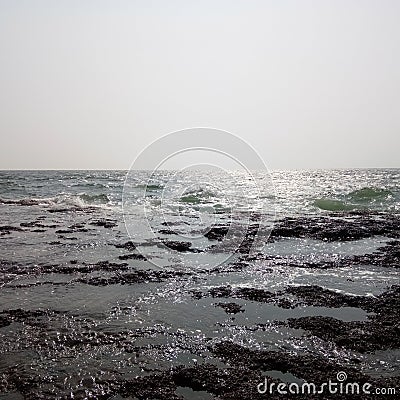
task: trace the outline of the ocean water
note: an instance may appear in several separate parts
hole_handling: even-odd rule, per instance
[[[400,169],[358,169],[354,170],[331,170],[254,172],[252,180],[238,173],[225,174],[205,171],[174,172],[124,171],[0,171],[0,243],[1,249],[0,314],[9,319],[0,326],[0,375],[3,381],[0,392],[4,395],[52,398],[111,398],[119,391],[110,383],[146,375],[181,365],[209,363],[223,367],[223,362],[210,352],[209,345],[228,340],[249,348],[315,354],[352,365],[352,360],[357,359],[357,369],[372,376],[392,376],[400,367],[400,356],[396,349],[366,354],[352,349],[338,347],[285,325],[287,319],[308,316],[326,316],[345,321],[367,321],[370,312],[356,307],[332,307],[303,304],[289,307],[238,296],[215,297],[208,295],[213,288],[258,289],[277,293],[289,287],[313,285],[339,293],[355,296],[377,296],[400,282],[396,267],[364,264],[321,267],[326,261],[372,253],[392,239],[383,235],[370,235],[354,240],[320,240],[295,234],[272,240],[267,240],[276,225],[285,218],[308,221],[314,218],[353,218],[356,214],[384,219],[400,213]],[[258,230],[250,258],[238,250],[250,226]],[[235,314],[228,313],[217,304],[224,300],[238,304],[243,309]],[[208,234],[213,227],[230,227],[222,239]],[[32,383],[28,387],[15,384],[18,377]],[[177,393],[186,399],[195,396],[179,389]],[[310,261],[320,267],[304,268]]]

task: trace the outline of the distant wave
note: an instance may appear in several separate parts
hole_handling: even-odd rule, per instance
[[[106,188],[109,186],[107,185],[102,183],[96,182],[83,182],[85,183],[78,182],[80,183],[72,184],[71,187],[79,187],[92,189],[93,188],[98,188],[96,189],[102,188]]]
[[[386,189],[365,187],[361,189],[353,191],[348,194],[348,199],[361,202],[366,202],[380,200],[384,200],[388,199],[393,196],[391,191]]]
[[[25,206],[60,206],[58,205],[77,207],[82,208],[90,206],[102,206],[111,204],[109,197],[105,194],[101,194],[91,195],[84,193],[76,195],[68,194],[61,194],[54,197],[48,198],[33,198],[11,199],[0,198],[0,204],[9,204]]]
[[[15,199],[10,199],[0,198],[0,204],[12,204],[26,206],[30,206],[43,204],[43,200],[47,205],[47,200],[45,199],[42,200],[38,199],[28,198],[13,200]]]
[[[159,184],[141,184],[134,186],[139,189],[144,189],[149,191],[153,191],[160,190],[164,189],[164,186]]]
[[[181,195],[180,201],[184,203],[194,204],[205,203],[209,202],[210,200],[214,195],[213,193],[207,190],[200,189],[192,192],[186,192],[182,197]]]
[[[323,210],[332,211],[347,211],[361,209],[366,209],[378,206],[383,206],[392,199],[394,198],[393,194],[390,190],[379,188],[369,187],[365,187],[354,191],[353,191],[345,195],[340,199],[336,198],[326,198],[316,199],[313,204],[316,207]]]
[[[343,201],[332,199],[316,199],[313,204],[318,208],[323,210],[332,211],[347,211],[354,210],[355,206],[347,204]]]
[[[85,204],[109,204],[110,202],[110,200],[106,194],[100,194],[94,195],[82,194],[78,196]]]

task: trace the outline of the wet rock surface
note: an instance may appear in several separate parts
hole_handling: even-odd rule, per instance
[[[163,244],[172,250],[174,250],[180,252],[200,252],[200,250],[193,248],[192,249],[192,244],[191,242],[181,241],[175,241],[167,240],[163,239],[162,242]]]
[[[204,236],[211,240],[221,240],[226,236],[229,231],[229,226],[213,226],[209,231],[204,234]]]
[[[136,245],[131,241],[126,242],[121,244],[117,244],[113,245],[117,248],[121,248],[124,249],[129,250],[131,251],[136,249]]]
[[[271,238],[309,238],[326,241],[347,241],[358,240],[374,236],[384,236],[392,238],[400,238],[400,218],[398,215],[390,214],[351,212],[344,214],[334,214],[334,218],[328,216],[324,217],[310,217],[286,218],[276,223],[271,234]]]
[[[161,282],[165,280],[174,278],[177,279],[185,276],[185,272],[165,271],[139,270],[134,270],[130,269],[131,272],[122,274],[118,273],[108,277],[96,277],[82,278],[80,282],[96,286],[105,286],[119,284],[132,284],[154,282]]]
[[[208,270],[207,263],[193,266],[191,257],[204,255],[216,245],[218,253],[223,251],[229,225],[216,225],[203,236],[209,247],[200,254],[190,241],[161,240],[173,251],[165,266],[157,268],[150,265],[151,258],[140,253],[139,246],[118,230],[119,222],[109,214],[97,216],[97,209],[58,208],[45,210],[47,214],[1,225],[0,232],[5,250],[9,240],[29,242],[33,253],[41,236],[48,247],[47,263],[36,254],[26,262],[8,252],[0,262],[0,294],[2,298],[0,313],[0,394],[29,399],[76,398],[111,399],[115,398],[152,399],[184,399],[198,393],[206,399],[234,400],[267,398],[256,390],[266,376],[270,382],[309,382],[322,383],[335,378],[339,371],[346,372],[349,381],[368,382],[377,387],[396,387],[400,391],[398,352],[400,348],[399,302],[400,286],[393,284],[400,259],[399,216],[392,214],[351,212],[313,217],[288,218],[278,221],[267,244],[269,252],[249,253],[259,228],[255,214],[233,261]],[[345,246],[372,239],[362,248],[368,251],[338,251]],[[157,233],[171,236],[181,224],[169,222]],[[334,249],[312,254],[312,246],[338,244]],[[293,248],[285,253],[279,251],[279,247],[286,240]],[[183,264],[177,264],[174,251],[188,257]],[[296,396],[292,398],[323,398],[317,395]],[[287,395],[274,393],[273,398],[286,399]],[[186,396],[182,396],[181,388],[192,390]],[[101,233],[101,245],[93,242]],[[355,398],[337,394],[334,398]],[[42,303],[44,298],[51,298],[47,304]],[[106,249],[98,256],[100,246]],[[66,222],[57,214],[65,214]],[[25,204],[11,203],[19,208]]]
[[[238,304],[233,302],[227,303],[219,302],[221,303],[216,303],[215,306],[224,309],[224,311],[228,314],[236,314],[240,312],[244,312],[244,310],[242,306]]]
[[[377,350],[396,349],[400,348],[400,286],[394,286],[388,291],[383,293],[375,298],[354,296],[354,297],[337,294],[333,295],[319,288],[313,288],[307,291],[306,297],[309,301],[314,302],[332,307],[341,307],[345,306],[358,307],[374,313],[368,317],[368,321],[357,321],[345,322],[332,318],[319,316],[313,317],[307,317],[288,320],[288,325],[293,328],[299,329],[303,329],[324,340],[331,341],[342,347],[350,348],[359,352],[369,352]],[[318,295],[315,297],[310,293],[318,291]]]
[[[382,267],[389,267],[400,268],[400,241],[396,240],[397,241],[390,241],[386,243],[386,246],[379,247],[376,251],[371,254],[362,255],[354,256],[349,259],[349,263],[360,265],[362,264],[367,265],[372,265]]]
[[[117,226],[118,225],[116,220],[108,219],[98,219],[100,220],[96,220],[89,222],[90,225],[107,228],[113,228]]]
[[[146,261],[147,259],[146,257],[141,254],[137,253],[132,253],[128,254],[120,255],[118,258],[121,260],[130,260],[128,259],[141,260]]]

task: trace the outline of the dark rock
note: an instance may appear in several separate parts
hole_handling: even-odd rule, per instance
[[[286,293],[297,296],[303,300],[306,305],[335,308],[346,307],[365,308],[375,301],[371,298],[359,296],[353,296],[336,292],[331,290],[325,289],[319,286],[312,285],[310,286],[291,286],[286,289]]]
[[[346,322],[330,317],[314,316],[316,317],[303,317],[295,319],[288,319],[288,325],[292,328],[303,329],[324,340],[334,342],[339,346],[358,351],[364,353],[378,350],[395,349],[400,348],[400,325],[398,321],[393,319],[387,320],[378,319],[371,322],[357,321]]]
[[[225,286],[227,287],[220,286],[222,287],[215,287],[211,289],[210,289],[208,293],[213,297],[231,297],[232,293],[232,288],[229,286]]]
[[[37,221],[33,221],[29,222],[24,222],[20,223],[20,226],[23,227],[36,227],[38,223]]]
[[[400,268],[400,241],[391,241],[386,243],[388,245],[378,248],[375,252],[371,254],[359,255],[348,257],[348,263],[351,264],[361,265],[363,264],[368,265],[372,265],[381,267],[385,267]]]
[[[271,233],[271,239],[282,237],[305,238],[317,239],[327,241],[340,241],[359,240],[378,235],[396,238],[400,238],[400,217],[393,214],[383,214],[378,213],[358,214],[349,214],[337,215],[333,218],[329,216],[325,217],[310,217],[286,218],[277,222],[274,227]]]
[[[122,248],[128,250],[134,250],[136,249],[136,245],[131,241],[128,241],[128,242],[121,244],[115,244],[114,246],[117,248]]]
[[[273,301],[276,297],[274,293],[262,289],[250,288],[244,287],[246,288],[239,288],[234,291],[234,296],[240,298],[246,299],[251,301],[262,302],[269,302]]]
[[[0,316],[0,328],[3,327],[10,325],[12,321],[6,317],[1,315]]]
[[[252,350],[230,342],[221,342],[211,348],[212,352],[237,368],[266,371],[277,370],[285,373],[289,372],[298,378],[309,382],[320,383],[327,381],[329,378],[334,379],[338,371],[345,371],[350,378],[359,382],[367,382],[369,377],[363,375],[353,368],[340,367],[335,363],[316,354],[302,354],[298,355],[287,352],[283,352],[262,350]]]
[[[11,226],[7,225],[3,226],[5,225],[1,226],[0,227],[0,232],[7,231],[7,232],[14,231],[23,231],[23,229],[19,227]]]
[[[31,310],[26,310],[18,308],[18,309],[14,309],[4,310],[0,312],[0,326],[6,326],[14,322],[25,322],[29,320],[34,320],[40,317],[53,315],[59,312],[45,309]]]
[[[241,288],[232,289],[229,285],[225,287],[217,287],[210,289],[208,293],[213,297],[218,297],[216,298],[225,297],[223,298],[230,297],[239,298],[259,302],[270,302],[276,300],[276,295],[273,293],[262,289],[250,288],[245,287]]]
[[[308,287],[306,294],[307,302],[317,305],[338,307],[339,306],[352,306],[361,308],[371,312],[375,312],[375,315],[370,315],[368,321],[356,321],[346,322],[338,320],[334,318],[318,316],[312,317],[292,318],[288,320],[288,325],[292,328],[299,329],[303,329],[324,340],[333,342],[340,346],[361,352],[369,352],[377,350],[394,349],[400,348],[400,309],[399,305],[400,297],[400,286],[394,286],[388,291],[383,293],[375,298],[350,296],[338,294],[334,295],[324,290],[318,289],[318,294],[314,297],[315,290]]]
[[[140,399],[177,400],[181,400],[181,397],[179,397],[175,394],[176,386],[171,375],[167,373],[161,374],[139,377],[133,380],[129,381],[124,385],[123,392],[126,395],[134,396]]]
[[[115,220],[105,219],[98,219],[100,220],[95,220],[89,223],[90,225],[102,227],[107,228],[113,228],[117,226],[117,222]]]
[[[161,240],[162,243],[169,248],[176,251],[181,252],[200,252],[200,250],[191,248],[192,244],[190,243],[192,242],[178,241]]]
[[[111,276],[107,277],[98,277],[84,278],[80,279],[80,282],[95,286],[105,286],[115,284],[133,284],[153,282],[162,282],[167,279],[180,278],[188,274],[183,272],[175,271],[165,271],[143,270],[139,270],[130,268],[128,273],[123,274],[117,273]]]
[[[67,237],[63,235],[58,235],[58,238],[61,239],[66,240],[70,240],[75,241],[79,239],[75,237]]]
[[[229,226],[213,226],[209,231],[204,234],[204,236],[208,238],[210,240],[219,240],[219,241],[223,239],[229,231]]]
[[[128,259],[141,260],[146,261],[147,259],[146,257],[141,254],[137,253],[133,253],[129,254],[121,255],[118,257],[120,260],[130,260]]]
[[[226,313],[229,314],[234,314],[245,311],[242,307],[242,306],[236,303],[232,302],[230,303],[216,303],[215,306],[218,307],[223,308]]]
[[[169,229],[162,229],[158,231],[158,232],[162,234],[169,235],[175,234],[177,233],[173,230]]]
[[[183,221],[177,221],[169,222],[165,221],[161,223],[161,225],[169,227],[172,226],[178,226],[184,224],[188,224],[187,222]]]

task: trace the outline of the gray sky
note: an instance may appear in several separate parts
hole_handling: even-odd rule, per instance
[[[400,1],[283,1],[186,0],[152,1],[36,1],[0,0],[0,169],[89,169],[128,168],[143,147],[168,132],[194,126],[209,126],[233,132],[253,145],[271,168],[394,167],[399,167],[400,119]]]

